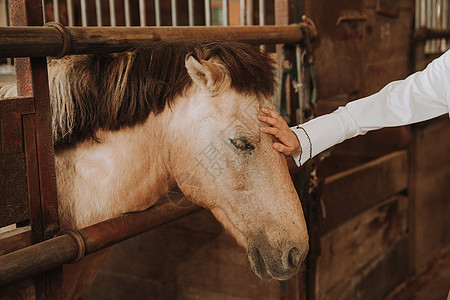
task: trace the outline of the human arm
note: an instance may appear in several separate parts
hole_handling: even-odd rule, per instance
[[[296,153],[293,157],[299,166],[319,153],[345,140],[378,128],[406,125],[430,119],[449,112],[450,102],[450,52],[447,52],[435,60],[423,71],[415,73],[404,80],[396,81],[389,84],[377,93],[367,97],[349,103],[344,107],[339,108],[333,113],[321,116],[305,123],[291,128],[298,138],[303,154]]]

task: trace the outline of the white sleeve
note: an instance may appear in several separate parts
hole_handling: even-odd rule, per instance
[[[339,108],[333,113],[321,116],[307,122],[291,128],[298,138],[302,149],[302,153],[292,156],[299,166],[319,153],[345,140],[361,134],[384,127],[391,127],[411,124],[440,116],[450,111],[450,50],[429,64],[425,70],[413,74],[404,80],[396,81],[389,84],[377,93],[372,95],[349,103],[344,107]]]

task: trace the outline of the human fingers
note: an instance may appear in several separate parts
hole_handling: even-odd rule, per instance
[[[287,156],[295,154],[296,152],[294,149],[294,147],[291,147],[284,144],[275,142],[272,147],[279,152],[282,153]]]

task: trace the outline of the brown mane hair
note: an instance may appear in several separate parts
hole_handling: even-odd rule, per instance
[[[72,56],[59,60],[54,60],[49,63],[49,76],[51,100],[53,107],[53,126],[55,147],[71,144],[91,138],[96,139],[95,131],[100,130],[114,130],[144,122],[151,113],[157,114],[162,112],[167,105],[171,105],[176,97],[182,95],[191,86],[192,82],[185,67],[185,56],[190,53],[201,59],[207,60],[213,58],[227,69],[231,78],[231,88],[239,93],[269,96],[274,93],[274,63],[269,55],[250,45],[234,42],[176,43],[156,42],[144,47],[121,53],[110,54]]]

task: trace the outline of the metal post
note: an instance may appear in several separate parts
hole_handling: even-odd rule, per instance
[[[96,12],[97,22],[97,26],[101,27],[102,25],[102,15],[101,0],[97,0],[95,1],[96,7]]]
[[[31,212],[32,243],[36,243],[54,236],[59,230],[59,222],[53,147],[50,103],[48,85],[47,62],[46,57],[37,57],[35,58],[20,58],[15,60],[17,79],[17,91],[19,96],[34,97],[35,114],[22,119],[25,128],[31,131],[34,136],[31,142],[33,145],[26,146],[28,190]],[[41,0],[17,0],[9,1],[10,23],[12,27],[17,26],[35,27],[43,25],[43,9]],[[60,269],[43,275],[35,279],[36,287],[36,299],[61,299],[60,291],[61,281]]]
[[[74,20],[73,11],[73,7],[72,0],[67,0],[67,4],[68,20],[68,25],[70,26],[74,26]]]
[[[161,16],[160,7],[160,0],[155,0],[155,20],[156,26],[161,26],[161,21],[160,14]]]
[[[253,25],[253,0],[246,0],[246,25]]]
[[[82,22],[82,26],[85,27],[88,25],[87,18],[87,13],[86,0],[82,0],[80,1],[81,7],[81,14]]]
[[[129,0],[124,0],[124,6],[125,22],[125,26],[130,27],[131,25],[130,7],[130,5]]]
[[[176,0],[171,0],[171,8],[172,22],[172,26],[177,26],[177,9]]]
[[[53,10],[54,18],[53,18],[55,22],[59,22],[60,18],[59,17],[59,0],[53,0]],[[45,6],[44,8],[44,15],[45,13]]]
[[[227,0],[222,0],[222,19],[223,26],[228,26],[229,24],[229,11],[228,9],[229,5],[229,1]]]
[[[240,0],[240,25],[242,26],[246,25],[246,0]]]
[[[189,26],[193,26],[195,25],[194,12],[194,4],[193,0],[188,0],[188,10],[189,22]]]
[[[113,27],[63,27],[66,34],[62,35],[60,30],[55,27],[39,26],[17,27],[0,27],[0,57],[29,57],[56,56],[112,52],[121,52],[137,46],[144,45],[153,40],[177,41],[181,39],[185,41],[202,41],[214,39],[219,40],[230,40],[257,44],[299,43],[303,37],[302,31],[298,25],[268,25],[264,26],[222,26],[218,27],[192,26],[166,27],[127,27],[123,28]],[[61,54],[61,49],[65,50]]]
[[[205,25],[207,26],[211,26],[211,0],[205,0]]]
[[[144,27],[145,25],[146,27],[146,9],[145,0],[139,0],[139,4],[140,18],[140,26]]]
[[[259,25],[265,25],[265,0],[259,0]]]
[[[114,0],[109,0],[110,16],[110,22],[112,27],[115,27],[116,25],[115,8],[115,4]]]

